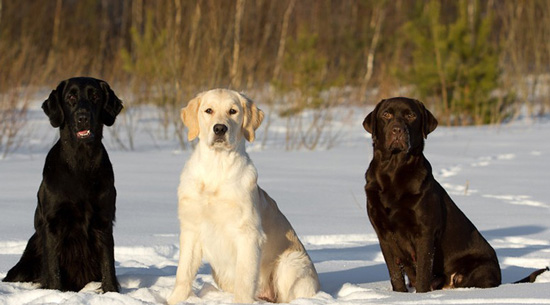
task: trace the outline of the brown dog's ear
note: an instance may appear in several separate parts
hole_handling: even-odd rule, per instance
[[[435,130],[438,124],[437,120],[429,110],[425,107],[423,103],[417,100],[414,101],[417,103],[421,110],[422,114],[422,126],[423,136],[426,140],[428,134]]]
[[[102,81],[101,80],[100,85],[104,92],[106,98],[101,113],[101,117],[103,124],[107,126],[111,126],[114,124],[116,117],[121,111],[123,108],[122,101],[116,96],[114,92],[106,82]]]
[[[263,111],[258,108],[253,101],[243,94],[239,93],[239,97],[241,101],[244,113],[243,114],[243,133],[246,140],[250,142],[253,142],[255,138],[255,131],[260,125],[263,120],[264,116]]]
[[[47,100],[42,103],[42,108],[46,115],[49,117],[50,123],[54,128],[60,127],[64,121],[64,114],[63,110],[61,106],[61,102],[63,98],[63,92],[66,85],[68,81],[64,80],[58,85],[56,89],[52,90]]]
[[[378,103],[373,111],[367,115],[363,122],[363,126],[366,131],[370,133],[375,137],[376,133],[376,121],[377,113],[379,109],[381,104],[386,100],[384,99]]]
[[[375,124],[373,116],[374,117],[376,117],[376,114],[374,110],[366,116],[363,122],[363,126],[366,131],[372,134],[373,134],[373,125]]]
[[[181,118],[185,126],[189,129],[188,134],[188,141],[192,141],[198,136],[200,131],[198,119],[198,109],[200,105],[201,97],[200,95],[188,102],[187,106],[181,109]]]

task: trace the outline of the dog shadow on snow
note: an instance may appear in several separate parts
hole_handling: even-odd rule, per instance
[[[385,263],[380,262],[381,252],[378,243],[362,246],[346,247],[328,248],[307,250],[319,270],[321,265],[334,263],[340,270],[324,272],[319,272],[319,278],[321,285],[321,290],[332,295],[336,295],[345,283],[357,285],[376,282],[388,281],[388,289],[391,289],[388,272]],[[121,291],[126,294],[142,288],[149,288],[156,285],[165,278],[175,276],[178,267],[174,265],[158,268],[150,266],[138,267],[121,267],[117,264],[116,270],[118,278],[122,287]],[[548,227],[536,226],[515,226],[511,227],[482,231],[482,235],[492,244],[496,244],[496,240],[500,240],[510,237],[524,237],[530,240],[537,240],[529,236],[546,231]],[[506,247],[496,248],[497,255],[502,265],[506,258],[521,258],[535,252],[550,248],[548,241],[535,244],[521,244],[521,238],[514,244]],[[506,266],[502,271],[503,284],[510,283],[525,277],[535,270],[546,267],[541,265],[530,268],[518,266]],[[206,263],[200,267],[198,274],[211,274],[211,266]],[[351,265],[357,266],[361,261],[368,262],[368,266],[353,267],[343,270],[346,261]]]
[[[387,267],[384,262],[367,266],[358,267],[342,270],[323,272],[319,272],[319,278],[322,290],[332,295],[337,294],[344,284],[348,283],[356,285],[375,282],[388,281],[388,289],[391,289]],[[342,262],[336,263],[339,261],[364,261],[371,262],[381,257],[381,251],[378,244],[371,245],[345,248],[330,248],[310,250],[308,252],[316,265],[332,261],[341,266]],[[550,245],[542,243],[535,245],[526,244],[522,245],[521,244],[503,248],[496,248],[497,256],[500,259],[503,284],[507,284],[521,279],[525,277],[535,270],[546,267],[541,265],[531,268],[527,268],[519,266],[507,266],[504,270],[502,264],[504,259],[512,257],[515,258],[520,258],[535,252],[546,249],[550,249]],[[515,226],[511,227],[482,231],[482,235],[492,244],[492,240],[503,239],[509,237],[521,237],[530,238],[529,235],[540,233],[550,228],[539,226]]]
[[[348,283],[355,284],[360,284],[372,282],[376,282],[388,280],[388,272],[385,263],[378,263],[373,265],[349,268],[351,269],[323,272],[319,272],[319,278],[321,286],[321,290],[332,295],[337,294],[344,284]],[[343,261],[353,262],[356,261],[373,261],[382,254],[378,244],[372,245],[341,248],[328,248],[311,250],[307,251],[316,265],[332,261],[341,266]]]
[[[125,293],[142,288],[148,288],[156,285],[161,277],[174,276],[177,270],[177,266],[167,266],[162,268],[158,268],[149,266],[145,267],[121,267],[117,266],[116,269],[117,277],[119,280],[122,289]]]
[[[121,294],[128,294],[141,289],[148,289],[157,285],[164,287],[169,287],[170,291],[173,287],[177,270],[177,265],[166,266],[161,268],[151,266],[137,267],[121,267],[117,265],[116,268],[117,277],[121,286]],[[222,292],[209,280],[212,276],[206,276],[206,279],[200,275],[211,275],[211,266],[207,263],[203,263],[198,270],[195,280],[200,288],[196,293],[200,297],[213,291],[218,292]],[[148,291],[158,303],[166,304],[166,296],[162,293],[153,289]]]
[[[488,240],[490,244],[494,245],[493,240],[499,240],[511,237],[519,238],[517,242],[507,247],[495,248],[501,266],[502,280],[503,284],[514,282],[527,276],[532,272],[539,269],[547,267],[550,263],[550,258],[544,265],[536,266],[530,268],[518,266],[508,266],[503,269],[503,263],[508,258],[520,258],[525,257],[532,253],[550,248],[550,244],[548,240],[539,240],[530,236],[536,234],[549,230],[548,227],[529,225],[527,226],[518,226],[482,231],[482,235]],[[528,239],[522,245],[521,237]],[[523,260],[528,261],[529,257]]]

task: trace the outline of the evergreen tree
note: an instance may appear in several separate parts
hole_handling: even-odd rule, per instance
[[[499,77],[500,73],[498,63],[499,56],[498,52],[489,41],[493,24],[490,11],[483,15],[480,9],[479,0],[462,0],[457,2],[458,9],[456,19],[451,24],[446,24],[441,21],[441,11],[440,2],[432,0],[422,7],[422,12],[416,15],[420,17],[406,24],[404,28],[406,35],[414,47],[412,55],[412,64],[409,71],[402,75],[407,81],[414,85],[422,99],[431,100],[441,100],[436,105],[436,109],[439,113],[441,118],[449,124],[456,125],[490,123],[501,119],[507,115],[503,100],[491,95],[499,86]]]

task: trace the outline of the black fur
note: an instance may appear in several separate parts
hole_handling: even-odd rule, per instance
[[[123,105],[106,82],[94,78],[81,77],[65,80],[59,84],[42,106],[52,126],[60,128],[60,138],[47,155],[43,172],[43,179],[38,192],[38,202],[34,219],[35,233],[30,239],[19,262],[9,271],[3,282],[33,282],[40,283],[42,288],[66,291],[78,291],[91,281],[101,281],[103,291],[119,291],[119,285],[115,274],[114,255],[113,225],[115,218],[115,204],[116,194],[113,171],[108,155],[101,141],[102,137],[103,125],[112,126]]]

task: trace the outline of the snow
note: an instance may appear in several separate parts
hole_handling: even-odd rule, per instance
[[[312,257],[320,277],[322,291],[312,298],[295,300],[291,304],[318,305],[335,304],[550,304],[550,272],[543,273],[534,284],[510,284],[537,269],[550,265],[550,143],[550,120],[542,119],[535,122],[523,120],[510,124],[494,126],[450,128],[441,126],[428,136],[425,154],[430,161],[437,179],[495,249],[500,261],[504,285],[490,289],[462,289],[438,291],[422,294],[392,292],[386,267],[374,232],[368,220],[365,208],[364,175],[372,156],[370,136],[362,129],[361,122],[370,109],[355,110],[349,123],[342,124],[335,122],[339,139],[334,149],[284,151],[284,121],[272,122],[269,139],[263,147],[257,143],[249,144],[249,153],[259,171],[259,184],[277,201],[280,208],[289,219]],[[142,116],[143,124],[136,131],[136,151],[123,151],[115,143],[112,130],[105,128],[105,141],[115,172],[117,192],[117,220],[114,233],[116,269],[122,293],[97,293],[99,283],[91,283],[79,293],[38,289],[31,283],[0,283],[0,304],[163,304],[174,285],[178,254],[178,227],[176,193],[180,171],[191,152],[180,150],[176,141],[162,139],[154,121]],[[33,230],[33,217],[45,154],[56,138],[57,131],[50,127],[38,104],[32,111],[20,148],[0,161],[0,279],[17,262]],[[188,303],[223,304],[232,302],[232,295],[218,290],[213,282],[208,264],[203,264],[193,285],[197,296],[189,299]],[[260,128],[257,138],[260,142],[266,130]]]

